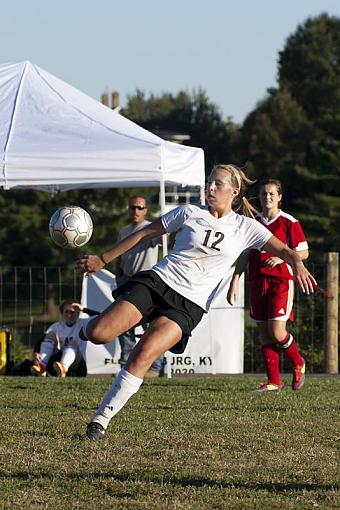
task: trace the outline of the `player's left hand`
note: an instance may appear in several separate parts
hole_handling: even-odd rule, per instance
[[[282,263],[284,261],[278,257],[274,256],[272,256],[265,260],[263,264],[264,266],[269,268],[273,268],[277,265]]]
[[[77,267],[83,272],[87,275],[98,271],[104,268],[105,264],[104,263],[100,257],[96,255],[87,255],[83,256],[77,260]]]

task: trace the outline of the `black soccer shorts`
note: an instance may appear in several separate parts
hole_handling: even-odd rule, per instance
[[[173,353],[180,354],[185,350],[187,343],[192,331],[201,320],[205,311],[199,306],[172,289],[153,271],[149,270],[140,272],[130,278],[128,282],[112,292],[115,299],[119,297],[133,304],[140,312],[143,316],[143,322],[150,322],[156,318],[161,316],[165,316],[177,323],[181,329],[183,334],[181,340],[169,350]]]

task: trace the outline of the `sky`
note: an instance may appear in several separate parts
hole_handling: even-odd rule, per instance
[[[235,123],[242,123],[246,116],[266,94],[267,89],[277,85],[277,70],[278,54],[283,48],[288,37],[309,17],[314,17],[324,12],[340,18],[340,0],[172,0],[167,2],[160,0],[125,0],[121,2],[114,0],[12,0],[1,5],[0,63],[28,60],[98,100],[103,92],[119,91],[123,108],[128,97],[140,89],[147,94],[160,95],[165,92],[176,94],[181,90],[192,92],[199,89],[205,90],[210,100],[217,105],[224,119],[230,117]]]

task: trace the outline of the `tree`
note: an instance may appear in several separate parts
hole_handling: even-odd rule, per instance
[[[303,110],[285,89],[281,91],[272,91],[268,97],[260,103],[257,107],[245,120],[242,130],[241,142],[244,149],[244,159],[249,158],[249,169],[253,177],[277,177],[282,174],[293,165],[303,164],[311,132],[311,126]]]
[[[210,101],[203,90],[194,91],[191,96],[188,92],[181,91],[176,95],[165,93],[159,96],[151,94],[147,98],[144,92],[137,90],[135,95],[128,97],[127,107],[121,112],[131,120],[152,131],[165,131],[185,133],[190,135],[189,145],[200,147],[204,149],[207,172],[215,162],[230,161],[230,144],[233,128],[232,121],[224,122],[217,106]]]
[[[324,14],[314,19],[309,19],[288,39],[285,47],[279,57],[279,89],[270,90],[267,97],[257,105],[256,109],[248,115],[241,129],[239,150],[248,164],[252,176],[258,179],[265,177],[275,177],[281,179],[285,188],[284,207],[302,221],[313,249],[321,250],[339,250],[340,244],[339,222],[340,218],[340,49],[340,20]]]
[[[310,119],[319,127],[330,134],[340,136],[340,110],[333,107],[340,103],[340,19],[323,14],[316,18],[308,20],[297,28],[296,32],[288,38],[284,50],[279,53],[278,79],[280,88],[287,88],[293,97],[304,110]]]

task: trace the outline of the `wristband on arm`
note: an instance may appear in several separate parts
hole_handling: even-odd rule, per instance
[[[98,255],[98,256],[100,259],[104,264],[105,265],[107,265],[107,263],[104,258],[103,255]]]
[[[101,313],[97,311],[86,307],[84,307],[82,311],[84,313],[90,316],[95,316],[100,314]]]

